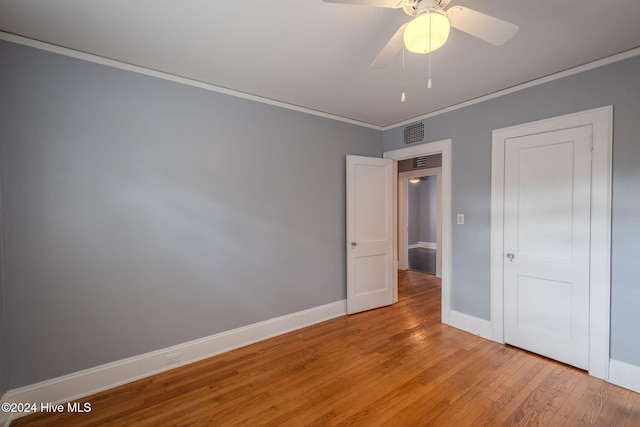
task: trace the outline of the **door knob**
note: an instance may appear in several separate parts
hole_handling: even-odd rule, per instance
[[[351,246],[353,247],[357,246],[357,243],[355,242],[351,242]]]
[[[512,261],[515,257],[516,256],[512,253],[507,253],[506,255],[506,259],[507,258]]]

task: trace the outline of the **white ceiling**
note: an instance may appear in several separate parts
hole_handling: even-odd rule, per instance
[[[452,29],[448,42],[432,55],[432,89],[427,89],[427,55],[406,54],[406,71],[403,77],[400,54],[385,70],[371,70],[369,65],[396,30],[408,17],[400,10],[327,3],[318,0],[250,0],[246,2],[211,0],[0,0],[0,30],[25,37],[254,95],[382,127],[398,123],[466,101],[634,48],[640,47],[640,0],[452,0],[450,4],[465,6],[516,24],[521,28],[515,37],[503,46],[497,47]],[[406,103],[399,102],[403,84],[407,95]]]

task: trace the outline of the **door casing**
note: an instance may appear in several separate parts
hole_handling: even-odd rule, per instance
[[[384,152],[383,157],[397,161],[422,156],[437,154],[442,154],[441,179],[441,192],[442,196],[440,210],[442,222],[441,227],[441,304],[441,322],[450,325],[451,306],[450,308],[451,282],[451,178],[451,138],[415,146]],[[398,249],[397,240],[398,231],[397,222],[394,226],[394,252],[394,259],[398,259]],[[393,218],[397,218],[398,195],[396,190],[394,194],[394,204],[396,212]],[[398,189],[397,174],[394,174],[394,188]],[[395,297],[397,302],[397,282],[396,284]]]
[[[491,238],[491,321],[494,341],[504,343],[504,303],[503,292],[504,288],[503,265],[505,257],[504,249],[504,200],[505,148],[506,140],[510,138],[582,126],[592,126],[593,139],[591,203],[590,277],[589,318],[589,374],[607,381],[609,376],[610,294],[611,213],[612,139],[613,106],[599,108],[496,130],[493,131],[492,144]]]

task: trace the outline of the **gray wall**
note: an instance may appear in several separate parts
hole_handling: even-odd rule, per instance
[[[345,231],[345,154],[382,156],[382,132],[245,100],[0,41],[0,139],[3,143],[2,192],[4,197],[5,297],[7,386],[11,389],[76,371],[346,298]]]
[[[0,243],[0,397],[7,391],[6,380],[6,357],[5,334],[4,303],[4,285],[2,259],[2,246]],[[2,195],[0,191],[0,240],[2,236]]]
[[[0,397],[7,391],[6,373],[7,371],[5,338],[6,334],[5,322],[4,275],[3,265],[4,261],[4,253],[2,241],[2,237],[4,233],[3,218],[4,206],[2,192],[2,176],[4,176],[4,167],[5,163],[3,157],[5,142],[4,138],[0,138]],[[0,116],[5,114],[6,103],[2,102],[4,93],[0,88]],[[0,70],[3,65],[0,62]]]
[[[608,105],[614,105],[612,248],[611,357],[640,367],[640,341],[637,334],[640,329],[640,287],[638,280],[640,274],[640,200],[640,55],[629,59],[446,113],[424,120],[427,142],[452,138],[452,249],[453,255],[452,266],[451,303],[454,310],[490,320],[490,187],[491,165],[491,131],[495,129]],[[384,151],[404,147],[401,127],[384,132]],[[455,225],[456,213],[465,213],[465,225]]]
[[[418,208],[418,214],[420,219],[419,224],[419,241],[433,243],[437,242],[437,176],[431,176],[424,180],[420,181],[418,188],[418,199],[419,203]]]
[[[408,184],[408,223],[407,227],[408,241],[409,245],[416,244],[419,242],[427,242],[436,243],[437,221],[437,187],[436,185],[437,179],[434,175],[425,180],[421,180],[418,184]]]
[[[408,183],[408,189],[407,206],[408,210],[407,221],[407,244],[409,245],[418,244],[419,240],[419,225],[420,219],[418,211],[419,201],[418,189],[419,185]]]

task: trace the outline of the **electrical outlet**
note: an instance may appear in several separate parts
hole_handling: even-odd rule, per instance
[[[464,214],[457,214],[457,224],[464,224]]]
[[[165,362],[165,364],[171,364],[176,363],[181,361],[181,353],[176,353],[172,354],[166,355]]]

